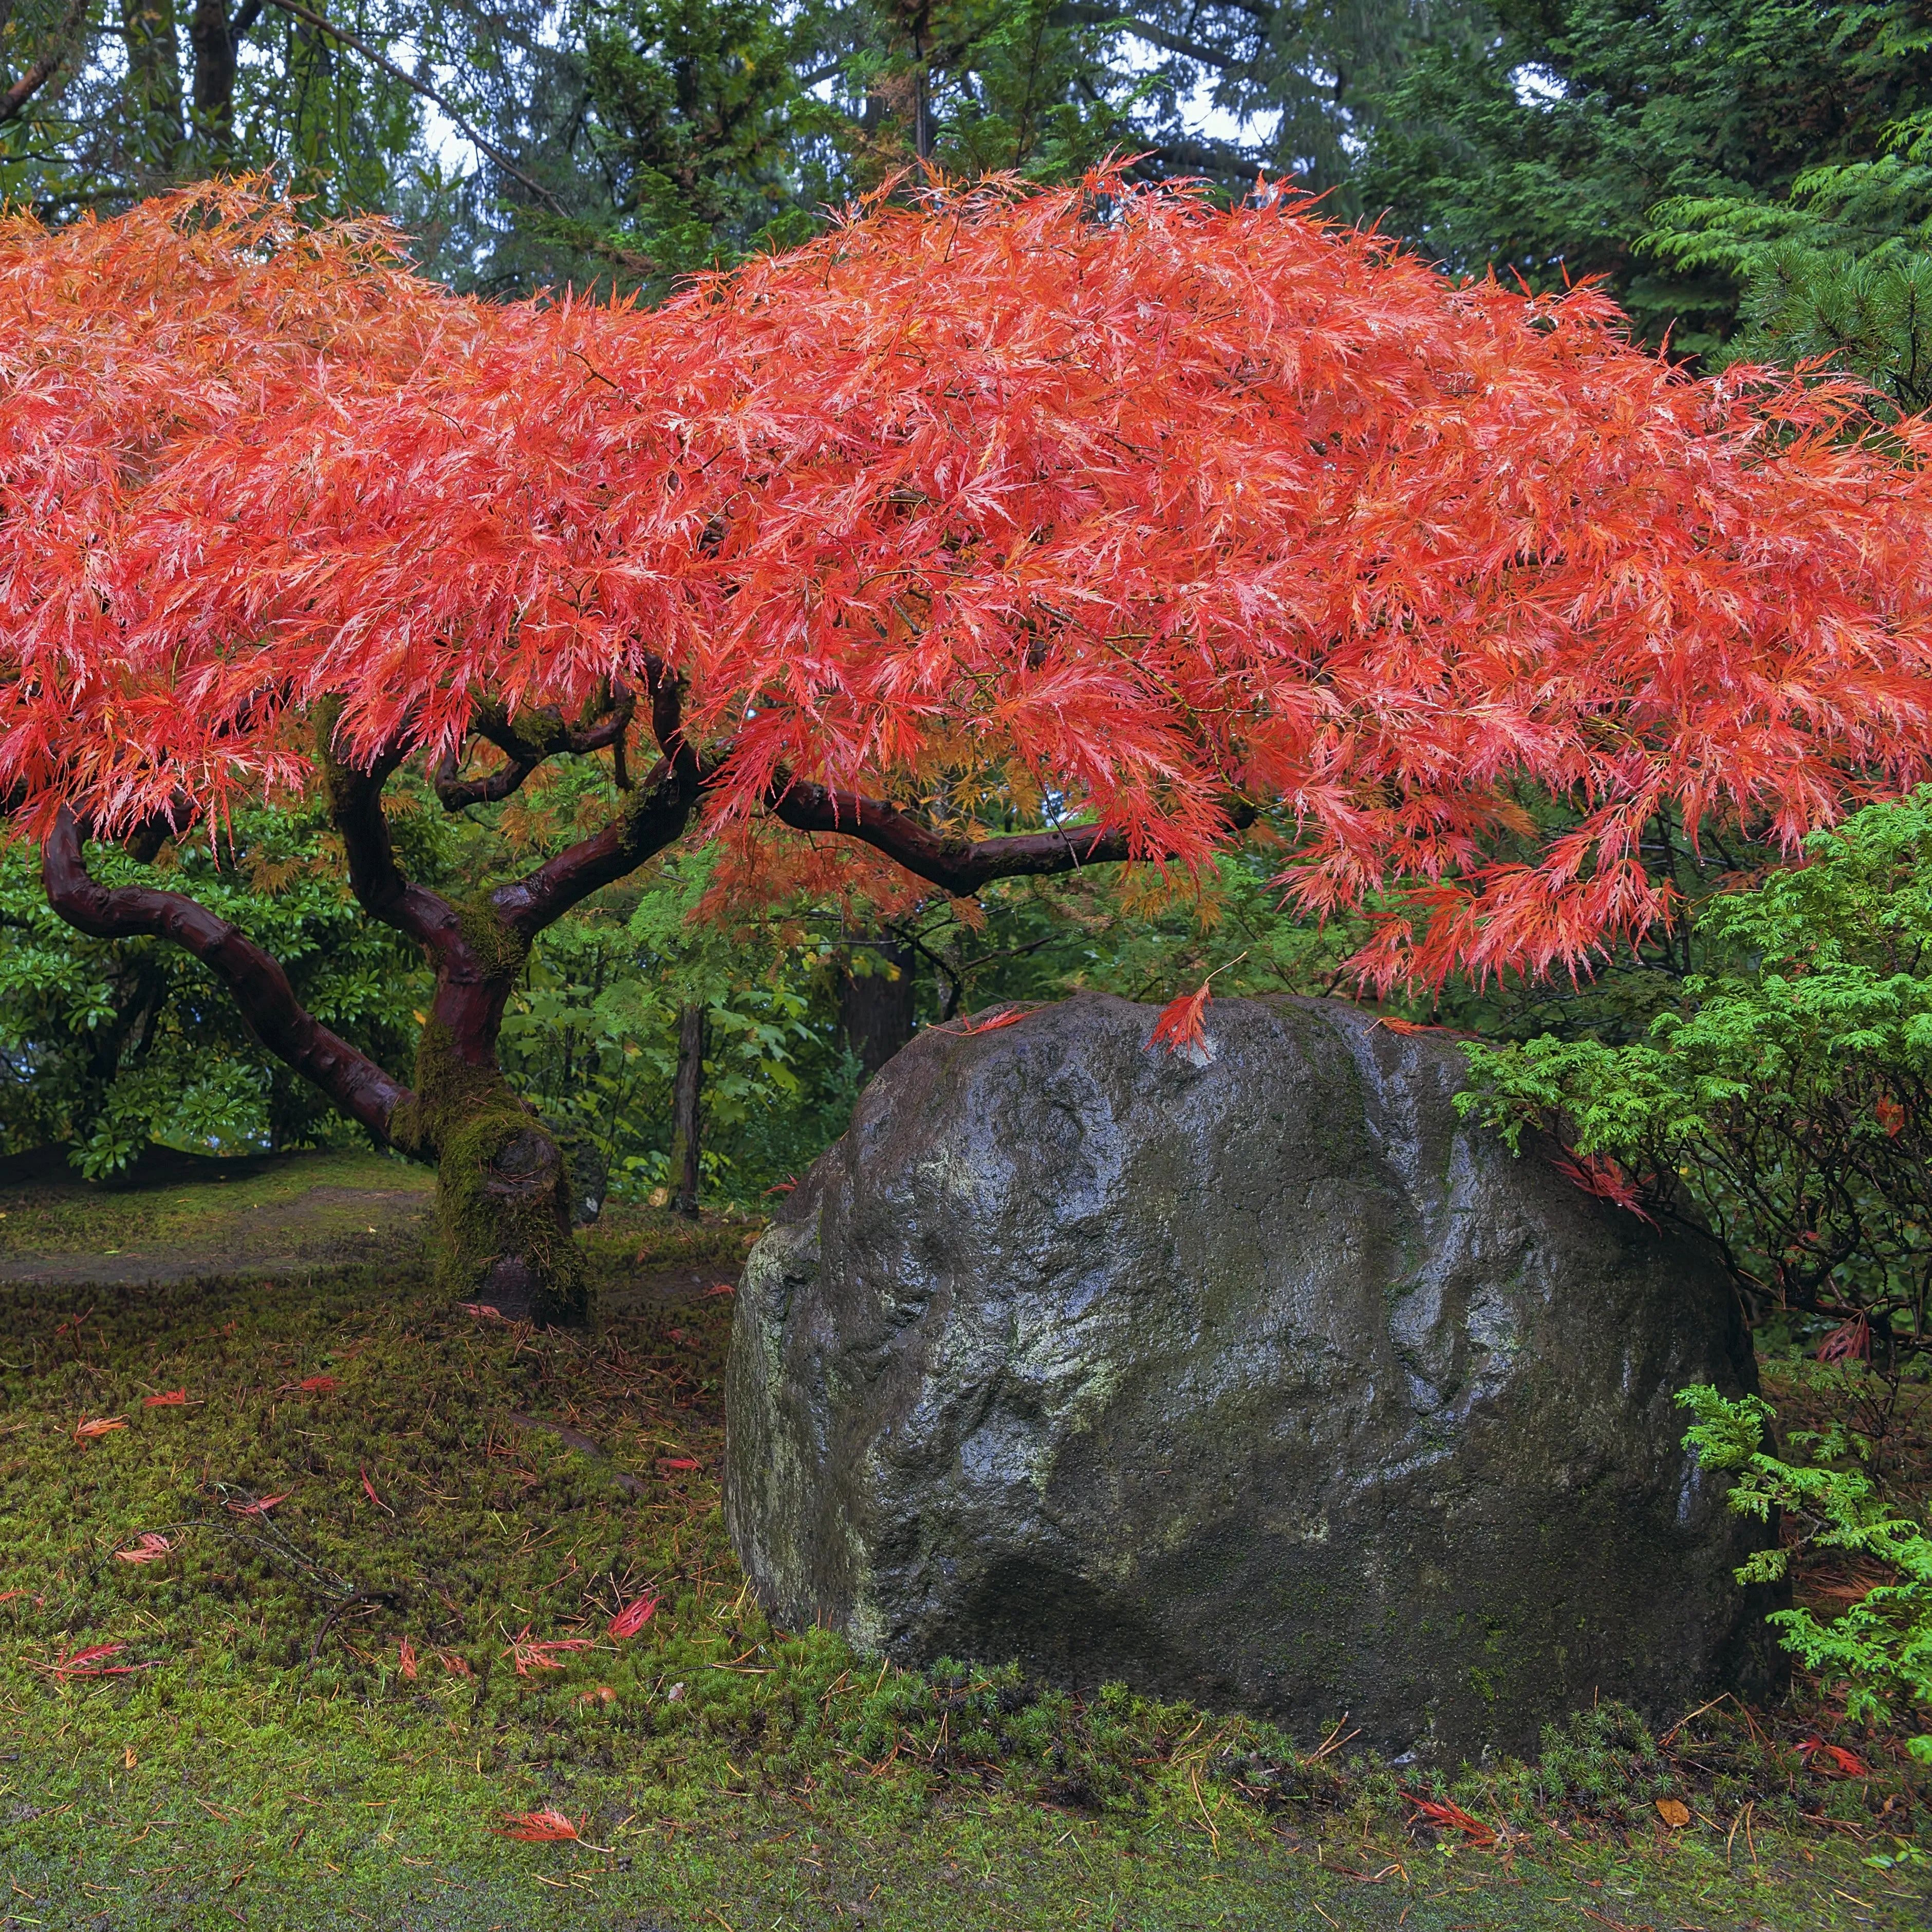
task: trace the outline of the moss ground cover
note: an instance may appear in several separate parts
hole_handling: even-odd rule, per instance
[[[882,1669],[823,1632],[774,1630],[749,1598],[721,1532],[716,1487],[728,1294],[664,1304],[627,1287],[734,1274],[747,1230],[626,1210],[592,1237],[590,1262],[612,1312],[593,1340],[533,1334],[454,1311],[433,1293],[419,1256],[270,1280],[219,1276],[161,1286],[8,1283],[0,1356],[0,1925],[698,1928],[1062,1927],[1916,1926],[1927,1918],[1932,1827],[1886,1742],[1850,1734],[1816,1706],[1766,1715],[1714,1707],[1660,1739],[1619,1711],[1580,1714],[1538,1760],[1430,1781],[1356,1756],[1346,1733],[1291,1741],[1264,1726],[1109,1690],[1083,1702],[997,1670]],[[1852,1753],[1856,1775],[1800,1747],[1814,1737]],[[628,1637],[609,1628],[627,1606],[656,1602]],[[112,1199],[88,1228],[115,1246]]]

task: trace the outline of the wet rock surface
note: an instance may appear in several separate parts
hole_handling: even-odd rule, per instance
[[[1462,1057],[1439,1035],[1398,1036],[1343,1002],[1226,1000],[1208,1010],[1214,1057],[1202,1065],[1148,1045],[1156,1009],[1088,995],[976,1036],[934,1030],[902,1052],[865,1091],[849,1134],[819,1162],[752,1252],[740,1290],[728,1388],[727,1522],[756,1590],[782,1624],[826,1623],[901,1661],[1012,1659],[1083,1691],[1110,1679],[1312,1726],[1341,1717],[1376,1748],[1451,1756],[1533,1744],[1540,1724],[1599,1694],[1663,1714],[1724,1687],[1762,1688],[1775,1670],[1754,1601],[1732,1578],[1756,1537],[1684,1450],[1674,1390],[1703,1380],[1735,1394],[1754,1374],[1730,1288],[1706,1258],[1454,1118]]]

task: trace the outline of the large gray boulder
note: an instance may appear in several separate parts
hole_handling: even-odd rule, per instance
[[[1774,1671],[1761,1613],[1732,1576],[1759,1537],[1685,1451],[1673,1390],[1698,1381],[1735,1393],[1754,1384],[1750,1350],[1726,1283],[1703,1257],[1455,1118],[1462,1058],[1439,1035],[1396,1035],[1342,1002],[1228,999],[1208,1008],[1212,1059],[1149,1047],[1155,1009],[1089,995],[976,1036],[934,1029],[898,1054],[865,1091],[848,1135],[822,1158],[752,1252],[738,1297],[728,1389],[727,1522],[753,1587],[781,1624],[824,1623],[900,1661],[1011,1659],[1083,1690],[1110,1679],[1310,1726],[1340,1718],[1378,1748],[1452,1756],[1532,1744],[1541,1722],[1600,1695],[1661,1714],[1730,1685],[1762,1689]]]

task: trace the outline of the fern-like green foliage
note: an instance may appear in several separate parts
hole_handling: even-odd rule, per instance
[[[1932,1225],[1932,790],[1866,809],[1809,842],[1807,864],[1706,902],[1695,916],[1701,972],[1686,980],[1682,998],[1653,1021],[1648,1039],[1622,1046],[1546,1035],[1519,1046],[1469,1046],[1472,1085],[1457,1105],[1520,1145],[1526,1129],[1545,1130],[1612,1184],[1622,1169],[1649,1212],[1714,1236],[1734,1277],[1761,1312],[1781,1307],[1814,1327],[1864,1321],[1874,1358],[1932,1348],[1932,1258],[1923,1232]]]
[[[1862,1444],[1837,1426],[1818,1432],[1793,1432],[1789,1445],[1807,1460],[1790,1461],[1766,1448],[1766,1430],[1775,1412],[1755,1395],[1729,1399],[1708,1384],[1682,1390],[1677,1399],[1697,1417],[1684,1439],[1706,1469],[1730,1475],[1730,1508],[1765,1521],[1774,1509],[1804,1519],[1817,1543],[1874,1558],[1893,1574],[1827,1623],[1801,1606],[1771,1612],[1784,1646],[1845,1696],[1847,1715],[1855,1720],[1918,1724],[1907,1747],[1915,1760],[1932,1766],[1932,1538],[1927,1522],[1891,1508],[1856,1460]],[[1784,1574],[1788,1552],[1777,1547],[1760,1550],[1736,1574],[1740,1583],[1777,1580]]]

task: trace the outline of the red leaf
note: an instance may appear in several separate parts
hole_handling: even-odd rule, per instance
[[[324,1394],[333,1391],[340,1385],[338,1378],[324,1373],[309,1377],[295,1386],[302,1392],[313,1394]]]
[[[1494,1844],[1496,1836],[1492,1828],[1474,1818],[1450,1801],[1426,1799],[1405,1792],[1401,1794],[1406,1801],[1416,1805],[1418,1813],[1437,1825],[1448,1826],[1461,1832],[1479,1847]]]
[[[110,1432],[128,1426],[125,1417],[112,1417],[88,1420],[83,1418],[77,1424],[74,1432],[74,1439],[83,1446]]]
[[[1645,1208],[1635,1186],[1618,1163],[1608,1155],[1594,1154],[1571,1158],[1553,1157],[1550,1163],[1556,1171],[1584,1192],[1628,1210],[1654,1228],[1658,1224]]]
[[[669,1472],[692,1472],[701,1469],[704,1465],[698,1459],[660,1456],[656,1459],[656,1466],[662,1470]]]
[[[1014,1025],[1039,1009],[1039,1001],[996,1008],[986,1016],[962,1018],[958,1024],[957,1031],[959,1036],[970,1036]]]
[[[418,1666],[417,1653],[410,1638],[405,1634],[399,1640],[398,1654],[398,1672],[406,1681],[414,1682],[417,1679]]]
[[[1862,1313],[1846,1322],[1828,1335],[1816,1352],[1816,1360],[1822,1364],[1834,1364],[1854,1360],[1869,1360],[1870,1351],[1870,1331],[1868,1318]]]
[[[734,1294],[736,1291],[734,1284],[720,1282],[706,1289],[700,1298],[706,1298]]]
[[[492,1828],[502,1835],[527,1842],[536,1843],[577,1840],[582,1837],[579,1828],[567,1816],[554,1809],[548,1808],[520,1814],[505,1814],[503,1824]]]
[[[1906,1120],[1906,1110],[1897,1100],[1888,1095],[1880,1096],[1875,1103],[1874,1111],[1877,1120],[1888,1136],[1895,1138],[1904,1129]]]
[[[619,1612],[608,1626],[608,1635],[622,1640],[635,1636],[652,1617],[662,1600],[656,1595],[646,1595],[638,1598]]]
[[[587,1639],[538,1640],[532,1638],[528,1624],[502,1654],[512,1658],[517,1674],[526,1676],[534,1670],[559,1670],[564,1668],[566,1661],[553,1653],[593,1648],[593,1640]]]
[[[172,1552],[175,1546],[164,1535],[155,1532],[143,1532],[135,1545],[115,1552],[117,1559],[130,1564],[145,1564],[161,1561]]]
[[[184,1406],[188,1400],[184,1389],[163,1393],[144,1398],[143,1406],[148,1408]]]
[[[232,1513],[244,1515],[264,1516],[292,1492],[282,1492],[245,1504],[227,1502],[226,1507]]]
[[[365,1468],[358,1463],[358,1470],[363,1488],[372,1502],[379,1508],[393,1516],[396,1513],[378,1494]]]
[[[76,1651],[50,1664],[28,1660],[34,1666],[62,1678],[129,1674],[153,1666],[152,1663],[115,1665],[106,1664],[102,1660],[119,1653],[127,1647],[120,1642],[94,1646]]]
[[[1814,1738],[1801,1743],[1796,1748],[1812,1768],[1826,1774],[1863,1778],[1872,1775],[1870,1767],[1854,1753],[1846,1748]]]

